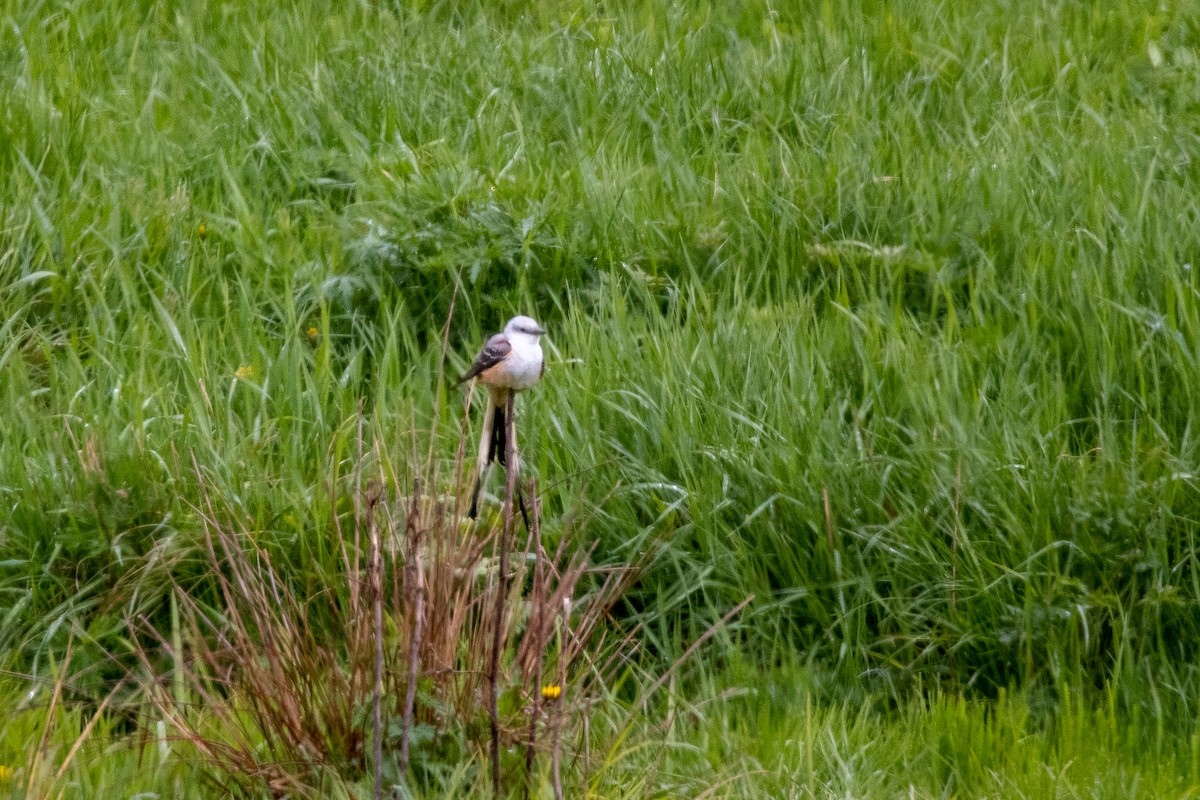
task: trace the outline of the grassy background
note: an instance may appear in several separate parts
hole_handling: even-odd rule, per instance
[[[667,660],[748,593],[757,599],[674,686],[679,703],[708,705],[670,718],[676,748],[615,758],[605,794],[694,793],[685,781],[732,779],[719,793],[974,796],[1102,796],[1137,782],[1150,797],[1182,792],[1198,778],[1200,451],[1200,284],[1193,268],[1200,242],[1200,13],[1189,3],[792,3],[388,4],[76,3],[0,4],[0,656],[12,671],[47,679],[73,636],[81,692],[101,692],[130,613],[164,616],[164,588],[143,570],[149,554],[196,529],[190,455],[306,586],[340,585],[327,485],[348,470],[357,406],[403,470],[411,433],[441,432],[439,457],[452,463],[462,404],[439,371],[440,333],[451,308],[451,372],[513,312],[533,313],[551,329],[547,381],[524,399],[522,439],[551,517],[594,512],[604,560],[631,560],[654,539],[668,544],[622,612],[645,625],[647,660]],[[0,740],[15,760],[28,737],[11,721]],[[115,760],[92,777],[125,783]]]

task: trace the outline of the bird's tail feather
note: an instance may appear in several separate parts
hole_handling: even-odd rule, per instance
[[[495,408],[494,412],[492,429],[485,463],[497,462],[506,467],[505,419],[505,408],[503,404],[498,404]]]
[[[475,486],[472,493],[472,498],[467,517],[473,520],[477,518],[479,502],[481,492],[483,484],[483,475],[480,475],[476,482]]]

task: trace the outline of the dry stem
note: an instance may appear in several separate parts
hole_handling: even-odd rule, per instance
[[[498,543],[499,555],[499,570],[495,606],[494,633],[489,674],[490,699],[491,753],[493,786],[497,798],[501,795],[499,724],[499,668],[504,629],[505,603],[507,598],[508,548],[513,526],[513,502],[519,465],[515,433],[515,392],[510,391],[506,397],[505,418],[506,485],[501,536]]]

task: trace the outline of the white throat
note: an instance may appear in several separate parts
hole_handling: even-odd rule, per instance
[[[535,335],[517,331],[505,333],[509,343],[514,350],[528,350],[534,348],[540,353],[539,337]]]

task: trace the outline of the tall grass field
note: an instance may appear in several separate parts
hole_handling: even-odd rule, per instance
[[[0,0],[0,798],[420,797],[767,798],[1200,798],[1200,6],[1190,2],[758,0],[236,3],[232,0]],[[489,334],[520,313],[547,328],[545,378],[516,401],[524,518],[507,512],[503,469],[491,478],[479,519],[467,519],[483,393],[453,385]]]

